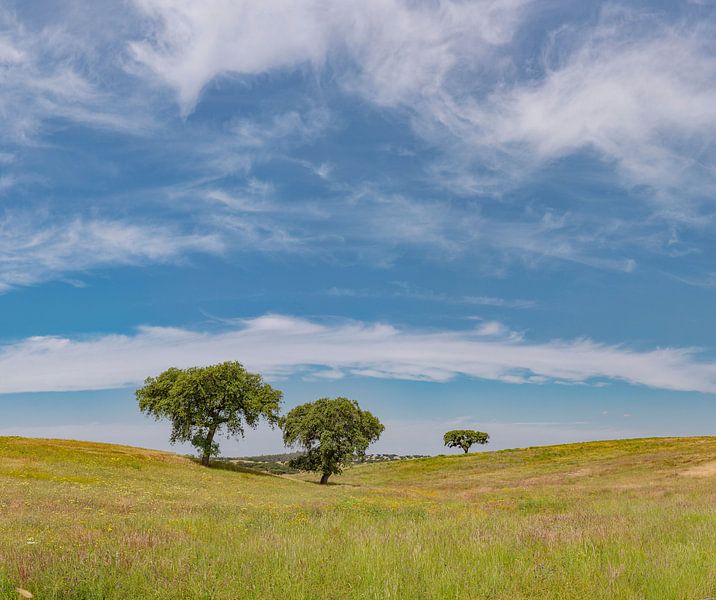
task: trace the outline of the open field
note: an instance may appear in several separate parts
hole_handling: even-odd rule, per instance
[[[17,598],[16,585],[29,590],[38,598],[213,598],[520,598],[599,599],[628,598],[701,599],[716,595],[716,438],[649,439],[575,444],[355,466],[328,486],[314,485],[315,477],[292,478],[205,468],[172,454],[113,445],[0,437],[0,598]]]

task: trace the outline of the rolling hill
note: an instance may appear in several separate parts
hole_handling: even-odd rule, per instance
[[[203,468],[188,459],[169,453],[120,446],[76,441],[0,438],[0,598],[17,598],[16,586],[31,591],[36,598],[207,598],[215,599],[256,598],[706,598],[716,593],[716,437],[608,441],[418,459],[354,466],[328,486],[318,486],[312,476],[279,477],[257,472]]]

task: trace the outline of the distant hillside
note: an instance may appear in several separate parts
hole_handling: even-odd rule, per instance
[[[295,474],[299,472],[291,468],[288,464],[291,459],[301,456],[301,452],[241,457],[223,457],[215,460],[215,462],[227,463],[235,465],[243,468],[254,469],[275,474]],[[353,464],[373,463],[420,458],[426,458],[427,455],[370,454],[369,454],[364,457],[354,459]]]
[[[290,453],[271,454],[254,456],[232,457],[225,458],[222,460],[236,460],[254,462],[287,462],[293,458],[300,457],[303,453],[299,452],[292,452]]]
[[[242,468],[251,469],[278,475],[289,474],[296,474],[298,471],[288,466],[289,461],[301,455],[300,451],[299,452],[287,453],[267,455],[262,455],[246,457],[222,457],[214,460],[215,462],[234,465]]]

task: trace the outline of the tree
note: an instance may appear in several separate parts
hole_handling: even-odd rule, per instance
[[[282,393],[263,381],[260,375],[247,372],[240,363],[233,361],[210,366],[184,369],[170,368],[156,377],[149,377],[136,392],[140,410],[158,419],[168,418],[172,425],[170,442],[190,442],[201,454],[201,464],[208,467],[210,457],[219,453],[218,444],[213,440],[223,427],[223,433],[228,436],[243,437],[245,425],[255,429],[262,416],[273,426],[277,422]]]
[[[489,434],[483,432],[471,430],[454,430],[444,433],[444,444],[450,448],[459,447],[463,449],[466,454],[473,444],[486,444],[489,440]]]
[[[324,398],[297,406],[280,420],[284,443],[290,447],[302,447],[306,453],[290,462],[290,466],[301,470],[321,472],[320,484],[326,484],[330,475],[340,473],[344,464],[354,457],[363,457],[368,446],[378,439],[384,428],[378,419],[368,411],[361,410],[357,402],[344,397],[339,397],[334,399]]]

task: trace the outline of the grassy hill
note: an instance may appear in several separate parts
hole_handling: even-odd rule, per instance
[[[716,595],[716,438],[649,439],[575,444],[353,466],[331,486],[315,486],[311,477],[277,477],[260,473],[207,469],[177,455],[128,447],[70,441],[0,438],[0,598],[17,598],[16,586],[30,590],[39,599],[60,598],[213,598],[521,598],[598,599],[629,598],[700,599]]]

